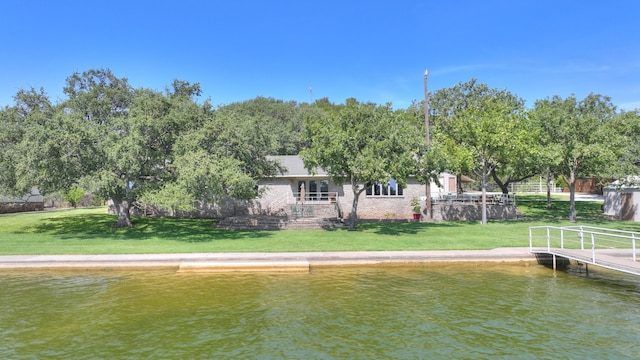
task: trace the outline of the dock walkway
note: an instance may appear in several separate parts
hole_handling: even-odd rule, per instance
[[[546,254],[552,256],[555,268],[556,257],[564,258],[609,269],[640,276],[640,262],[638,262],[638,250],[635,242],[640,238],[640,233],[602,228],[582,226],[558,227],[548,226],[529,227],[530,239],[530,252],[534,254]]]

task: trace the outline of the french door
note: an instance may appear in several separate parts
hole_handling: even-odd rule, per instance
[[[297,194],[298,193],[297,197],[300,202],[304,196],[304,201],[316,201],[321,200],[325,201],[328,200],[329,184],[329,180],[298,180]]]

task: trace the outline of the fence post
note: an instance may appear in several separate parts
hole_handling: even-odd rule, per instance
[[[560,233],[560,246],[561,244],[560,248],[563,249],[564,249],[564,230],[565,229],[561,228]]]
[[[581,226],[578,228],[580,229],[578,235],[580,239],[581,249],[582,250],[584,250],[584,240],[583,227]]]
[[[532,237],[533,239],[532,232],[532,227],[529,227],[529,231],[530,245],[530,252],[532,252],[533,248],[532,242],[533,244]]]

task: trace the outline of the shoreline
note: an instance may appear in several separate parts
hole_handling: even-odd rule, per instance
[[[423,266],[427,264],[464,262],[469,263],[537,263],[535,255],[530,253],[528,248],[499,248],[488,250],[444,250],[422,251],[341,251],[331,252],[221,253],[141,254],[61,255],[16,255],[0,256],[0,270],[21,269],[140,269],[163,268],[176,269],[177,272],[308,272],[313,268],[359,266]]]

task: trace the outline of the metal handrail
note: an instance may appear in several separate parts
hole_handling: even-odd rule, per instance
[[[596,247],[614,249],[618,247],[603,245],[603,243],[609,243],[613,242],[616,244],[630,245],[633,261],[637,261],[637,240],[640,236],[639,232],[584,226],[570,226],[566,227],[546,226],[529,227],[530,247],[530,251],[533,251],[534,229],[546,229],[546,239],[547,251],[551,252],[551,240],[559,238],[552,237],[551,230],[557,230],[559,234],[560,249],[565,249],[565,242],[572,242],[565,235],[566,232],[577,234],[581,250],[585,250],[585,235],[590,238],[590,242],[592,261],[596,263]],[[606,238],[629,240],[630,241],[619,241]],[[598,236],[600,241],[597,247],[596,240]],[[621,248],[628,248],[626,245]]]
[[[290,193],[291,197],[288,199],[287,203],[292,204],[328,204],[337,201],[338,196],[338,192],[320,192],[322,191],[309,192],[305,191],[304,198],[301,197],[301,192],[294,192]]]

